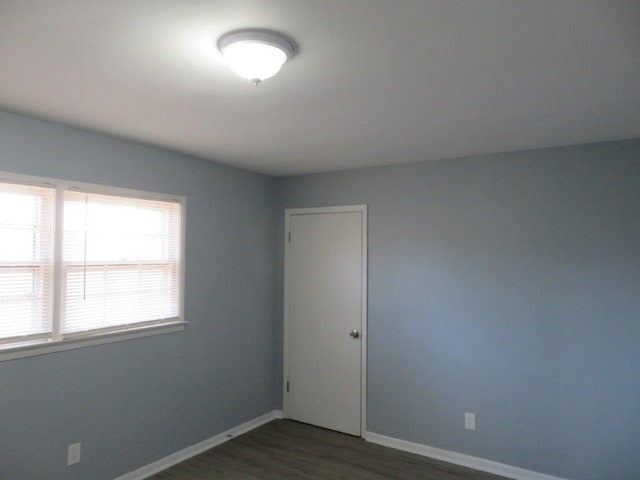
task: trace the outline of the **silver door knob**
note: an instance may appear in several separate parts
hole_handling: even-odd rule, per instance
[[[359,338],[360,337],[360,333],[359,331],[354,329],[350,332],[350,336],[355,339]]]

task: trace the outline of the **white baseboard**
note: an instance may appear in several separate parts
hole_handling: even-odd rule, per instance
[[[492,461],[481,458],[459,453],[428,446],[378,434],[371,432],[366,432],[364,436],[365,440],[373,443],[439,460],[485,472],[502,476],[516,480],[567,480],[562,478],[532,471],[513,466]]]
[[[239,425],[191,446],[135,470],[114,480],[143,480],[172,466],[223,443],[276,419],[281,419],[283,415],[281,410],[275,410]]]

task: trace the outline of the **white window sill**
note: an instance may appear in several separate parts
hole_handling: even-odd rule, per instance
[[[98,345],[111,343],[181,331],[185,328],[186,322],[176,322],[168,324],[149,326],[117,332],[112,332],[94,335],[85,337],[56,341],[47,340],[37,341],[27,344],[17,344],[9,346],[0,346],[0,362],[22,358],[81,348]]]

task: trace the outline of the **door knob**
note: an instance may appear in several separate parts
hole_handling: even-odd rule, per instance
[[[360,333],[359,331],[354,329],[350,332],[350,336],[355,339],[359,338],[360,337]]]

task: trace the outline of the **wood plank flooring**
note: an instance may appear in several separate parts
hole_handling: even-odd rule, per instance
[[[285,479],[316,480],[336,479],[365,480],[506,480],[501,477],[369,443],[362,439],[287,420],[276,420],[166,470],[149,478],[149,480],[281,480]]]

